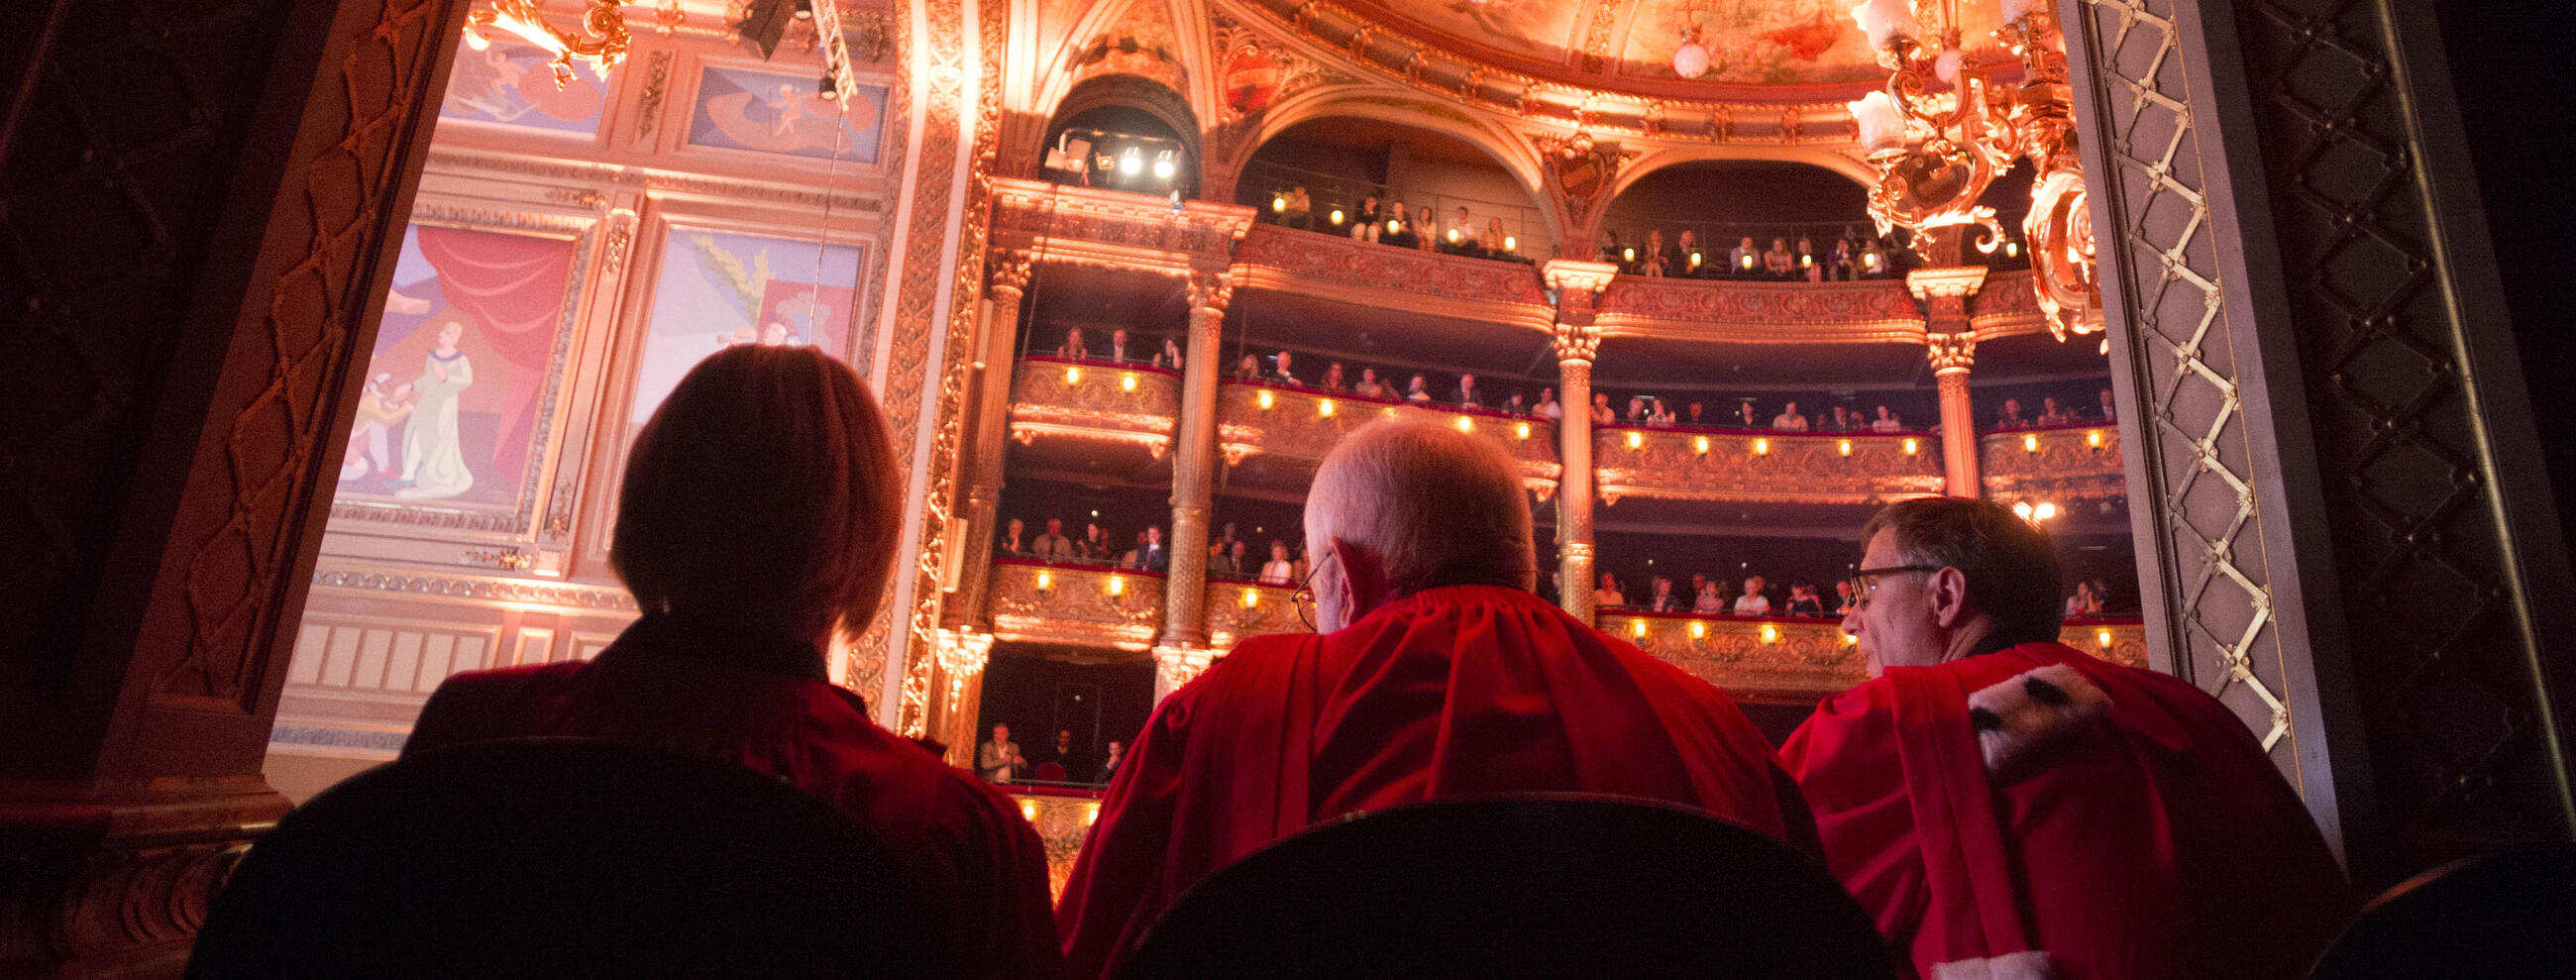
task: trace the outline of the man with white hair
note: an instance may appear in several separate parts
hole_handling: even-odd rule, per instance
[[[1315,475],[1303,524],[1316,564],[1298,603],[1317,633],[1255,636],[1159,705],[1113,781],[1057,911],[1073,977],[1105,976],[1188,887],[1231,861],[1321,821],[1425,800],[1517,792],[1589,792],[1659,800],[1698,808],[1814,849],[1813,819],[1764,739],[1722,691],[1569,616],[1530,593],[1537,573],[1529,507],[1516,464],[1499,446],[1445,426],[1385,420],[1350,433],[1327,457]]]

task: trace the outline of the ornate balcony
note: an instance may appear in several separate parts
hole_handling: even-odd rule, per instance
[[[1251,208],[1205,201],[1185,201],[1176,209],[1168,199],[1156,195],[1056,184],[1023,178],[992,176],[991,241],[996,249],[1024,251],[1039,261],[1178,275],[1197,269],[1218,269],[1226,266],[1230,252],[1257,215]]]
[[[1594,460],[1602,499],[1611,503],[1625,496],[1749,503],[1876,504],[1941,492],[1944,480],[1938,439],[1926,433],[1840,433],[1818,434],[1617,426],[1595,430]]]
[[[1042,435],[1141,446],[1158,459],[1169,447],[1179,406],[1182,379],[1177,372],[1138,364],[1091,360],[1073,360],[1047,356],[1022,357],[1014,384],[1010,426],[1011,436],[1025,445]]]
[[[1549,330],[1556,313],[1534,265],[1415,251],[1335,235],[1256,224],[1233,256],[1240,285],[1250,288],[1290,292],[1368,307],[1401,306],[1426,314],[1521,326],[1541,332]]]
[[[1053,564],[1023,559],[996,559],[990,591],[994,635],[1001,640],[1112,648],[1140,652],[1149,650],[1163,620],[1164,574],[1091,565]]]
[[[1544,498],[1552,494],[1562,471],[1555,451],[1556,427],[1550,419],[1477,409],[1437,408],[1257,382],[1226,381],[1219,389],[1219,446],[1229,466],[1256,455],[1285,461],[1308,472],[1351,430],[1382,418],[1405,418],[1454,427],[1496,441],[1521,464],[1524,483]]]
[[[2118,427],[2111,423],[1993,432],[1981,435],[1981,476],[1989,497],[2007,504],[2024,500],[2057,502],[2110,499],[2126,496],[2125,474]]]
[[[1619,275],[1596,301],[1595,323],[1609,336],[1641,336],[1763,344],[1796,343],[1921,343],[1925,332],[1923,312],[1900,279],[1810,283],[1684,279]]]
[[[1842,632],[1836,619],[1702,615],[1611,609],[1597,613],[1598,627],[1725,690],[1742,700],[1800,704],[1844,690],[1866,679],[1866,664],[1853,638]],[[2147,662],[2143,622],[2135,618],[2068,619],[2059,641],[2112,662],[2141,667]]]
[[[1261,635],[1311,632],[1295,611],[1293,597],[1296,590],[1292,586],[1269,585],[1243,579],[1216,579],[1208,582],[1206,604],[1211,648],[1231,651],[1241,640]]]
[[[2147,646],[2143,619],[2133,617],[2080,617],[2067,619],[2061,628],[2060,642],[2111,662],[2142,668],[2147,666]]]
[[[1101,805],[1101,792],[1092,790],[1031,787],[1011,791],[1010,795],[1038,834],[1046,857],[1051,896],[1060,898],[1091,827],[1097,820]]]

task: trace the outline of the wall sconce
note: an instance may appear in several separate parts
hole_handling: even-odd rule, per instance
[[[1078,385],[1082,377],[1082,370],[1078,367],[1067,367],[1064,374],[1065,382],[1069,385]]]
[[[2089,447],[2098,449],[2102,446],[2103,438],[2101,431],[2097,430],[2093,430],[2087,432],[2087,443]]]
[[[1779,630],[1775,625],[1765,624],[1760,629],[1760,637],[1762,642],[1766,644],[1776,643],[1779,638]]]
[[[1020,803],[1020,810],[1026,820],[1034,823],[1037,818],[1037,804],[1035,800],[1022,799]]]
[[[1268,410],[1274,407],[1275,401],[1274,394],[1268,390],[1261,390],[1256,393],[1256,401],[1259,409]]]
[[[1919,449],[1919,443],[1917,439],[1913,438],[1907,438],[1903,441],[1902,448],[1904,453],[1909,456],[1916,455]]]
[[[1122,374],[1120,384],[1122,391],[1133,392],[1137,389],[1137,376],[1131,372]]]
[[[1767,455],[1770,447],[1770,440],[1767,438],[1758,438],[1754,440],[1753,446],[1754,452],[1758,455]]]
[[[1847,439],[1843,439],[1838,441],[1838,450],[1840,455],[1847,457],[1852,455],[1853,451],[1853,444],[1851,440]]]
[[[1122,596],[1124,592],[1124,576],[1113,575],[1108,578],[1106,586],[1106,594],[1112,597]]]
[[[1517,250],[1517,243],[1516,236],[1511,236],[1507,235],[1504,240],[1504,249],[1508,252],[1513,252]]]
[[[1631,637],[1642,638],[1648,634],[1649,628],[1648,623],[1642,619],[1631,619]]]
[[[1691,269],[1697,269],[1702,263],[1703,259],[1702,252],[1694,251],[1688,254],[1688,264]]]
[[[1241,606],[1247,610],[1257,608],[1260,602],[1259,589],[1247,587],[1241,590],[1240,599]]]
[[[1625,440],[1629,449],[1638,449],[1642,447],[1643,439],[1642,433],[1633,430],[1626,433]]]
[[[1386,221],[1386,233],[1391,234],[1401,233],[1401,221],[1394,219],[1390,219]]]
[[[1042,594],[1050,592],[1053,586],[1051,572],[1042,569],[1036,576],[1036,589]]]
[[[1346,216],[1342,209],[1336,208],[1329,212],[1329,220],[1331,224],[1338,226],[1345,223]]]
[[[1530,437],[1531,429],[1529,422],[1523,421],[1515,423],[1515,438],[1525,440]]]
[[[1696,453],[1700,455],[1704,455],[1710,450],[1710,441],[1708,437],[1704,436],[1696,436],[1693,440],[1693,446]]]
[[[1623,260],[1631,262],[1635,261],[1635,250],[1633,247],[1623,248]]]
[[[2113,645],[2114,636],[2110,629],[2097,629],[2095,636],[2098,647],[2107,650]]]
[[[1455,427],[1462,433],[1472,433],[1475,424],[1472,417],[1461,415],[1456,418],[1454,422]]]
[[[1287,203],[1283,195],[1274,194],[1271,204],[1271,209],[1276,213],[1284,213],[1285,208]]]
[[[1330,399],[1318,399],[1317,408],[1319,416],[1327,418],[1333,417],[1336,410],[1335,403]]]
[[[2034,453],[2039,450],[2039,438],[2035,435],[2025,435],[2022,441],[2023,447],[2026,451]]]
[[[1695,640],[1705,639],[1707,631],[1707,623],[1695,620],[1689,623],[1688,631],[1691,638]]]

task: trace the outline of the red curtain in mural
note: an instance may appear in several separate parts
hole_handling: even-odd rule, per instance
[[[510,381],[501,411],[502,425],[491,456],[495,473],[514,481],[520,477],[509,466],[522,462],[535,421],[530,405],[540,394],[575,255],[573,241],[422,226],[417,228],[417,242],[426,260],[436,269],[440,289],[450,307],[471,317],[481,340],[511,366]]]

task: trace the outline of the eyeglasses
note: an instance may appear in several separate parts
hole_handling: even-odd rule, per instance
[[[1878,579],[1896,574],[1937,572],[1948,566],[1917,564],[1861,569],[1852,572],[1848,580],[1852,589],[1855,609],[1866,609]]]
[[[1335,557],[1335,553],[1329,550],[1322,558],[1318,559],[1292,595],[1292,602],[1302,623],[1310,633],[1316,631],[1316,617],[1317,598],[1312,584],[1325,565]]]

